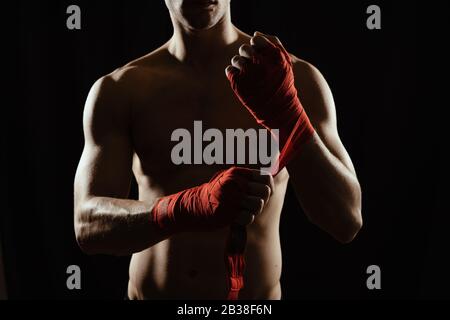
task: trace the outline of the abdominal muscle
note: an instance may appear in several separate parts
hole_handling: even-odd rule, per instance
[[[129,269],[128,298],[133,299],[225,299],[227,294],[226,273],[224,258],[224,247],[229,228],[224,228],[215,231],[177,234],[168,239],[132,256]],[[244,287],[240,294],[240,299],[281,299],[280,275],[281,277],[282,260],[279,235],[279,221],[288,179],[287,171],[283,170],[275,179],[275,189],[269,201],[262,212],[251,225],[247,226],[247,243],[245,255],[246,265],[244,281]]]

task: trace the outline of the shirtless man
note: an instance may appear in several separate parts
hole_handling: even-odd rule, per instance
[[[171,159],[171,133],[178,128],[192,129],[195,120],[202,120],[204,128],[261,128],[252,116],[236,97],[224,72],[240,71],[256,49],[280,41],[276,38],[257,33],[252,37],[240,31],[230,21],[230,0],[166,0],[174,29],[173,37],[160,48],[99,79],[92,87],[85,106],[84,117],[85,146],[75,177],[75,228],[77,240],[82,250],[88,254],[132,255],[129,271],[128,298],[133,299],[225,299],[227,290],[223,252],[230,220],[208,230],[187,229],[182,232],[163,232],[157,220],[152,218],[159,199],[208,182],[215,173],[231,166],[219,165],[174,165]],[[290,55],[295,82],[304,109],[315,129],[313,136],[302,147],[302,152],[275,177],[258,175],[256,170],[242,178],[250,186],[245,193],[233,221],[247,225],[248,235],[246,251],[245,287],[240,294],[241,299],[279,299],[282,293],[280,283],[282,260],[279,236],[279,221],[287,184],[290,179],[309,220],[343,243],[351,242],[361,227],[361,191],[352,163],[338,136],[334,103],[329,87],[320,72],[307,62]],[[127,199],[132,175],[136,177],[139,188],[139,201]]]

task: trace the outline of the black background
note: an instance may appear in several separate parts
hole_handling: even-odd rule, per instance
[[[448,254],[446,228],[443,220],[444,206],[444,179],[439,169],[443,164],[438,144],[424,135],[426,116],[417,116],[417,96],[420,90],[416,82],[416,46],[417,10],[414,3],[393,1],[284,1],[232,0],[232,20],[241,30],[251,33],[256,30],[277,35],[288,50],[318,67],[327,79],[335,97],[340,135],[354,163],[362,186],[364,226],[356,240],[348,245],[340,245],[307,221],[289,188],[281,224],[283,259],[282,292],[286,299],[309,298],[314,299],[448,297],[449,279],[447,272],[449,265],[443,257]],[[89,89],[96,79],[133,59],[143,55],[163,44],[171,36],[172,26],[163,0],[131,1],[18,1],[10,13],[16,21],[10,30],[16,35],[14,44],[16,61],[14,102],[3,115],[2,158],[2,186],[1,233],[9,298],[59,298],[63,299],[122,298],[126,290],[129,258],[83,255],[76,245],[73,228],[73,178],[83,146],[82,121],[83,104]],[[66,28],[66,7],[71,4],[80,5],[82,13],[82,30],[72,32]],[[69,291],[66,287],[66,267],[72,264],[80,265],[82,272],[82,290]],[[382,8],[382,31],[366,29],[366,7],[376,3]],[[380,265],[382,273],[382,290],[369,291],[366,287],[366,267],[372,264]]]

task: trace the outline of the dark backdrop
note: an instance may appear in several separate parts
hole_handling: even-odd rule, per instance
[[[438,144],[423,136],[423,119],[418,120],[415,106],[419,89],[416,83],[416,8],[411,2],[375,1],[382,8],[382,30],[370,31],[366,27],[368,1],[288,1],[232,0],[233,22],[249,34],[256,30],[277,35],[291,52],[317,66],[328,80],[335,97],[340,135],[353,160],[362,186],[364,226],[356,240],[348,245],[340,245],[307,221],[289,188],[282,218],[281,233],[284,260],[282,282],[285,298],[381,298],[448,297],[449,278],[445,272],[449,265],[444,259],[447,237],[442,215],[444,208],[443,176],[437,174],[441,165]],[[9,298],[122,298],[126,290],[128,258],[83,255],[76,245],[73,228],[73,178],[83,145],[82,128],[83,104],[90,87],[97,78],[161,45],[171,36],[172,28],[163,0],[131,1],[17,1],[10,14],[16,19],[9,31],[15,35],[14,103],[4,108],[2,121],[7,132],[2,137],[2,184],[1,233]],[[66,287],[66,267],[72,264],[80,265],[82,272],[82,291],[69,291]],[[66,30],[66,7],[77,3],[82,9],[82,31]],[[370,292],[366,287],[366,267],[372,264],[380,265],[382,273],[382,290]]]

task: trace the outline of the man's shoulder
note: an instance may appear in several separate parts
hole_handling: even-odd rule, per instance
[[[98,82],[112,85],[117,87],[124,88],[136,87],[138,85],[153,79],[159,79],[168,73],[170,69],[171,59],[170,55],[165,47],[163,46],[143,56],[133,60],[122,66],[116,69],[110,73],[101,77]]]
[[[311,92],[312,94],[316,94],[323,93],[330,90],[327,81],[317,67],[310,63],[291,54],[290,53],[292,63],[295,80],[296,85],[299,85],[298,89]]]
[[[132,69],[136,71],[157,71],[169,67],[173,64],[174,60],[172,56],[169,52],[167,43],[162,46],[141,57],[135,59],[129,62],[120,69]]]
[[[313,81],[315,82],[319,80],[319,78],[323,77],[321,73],[318,68],[311,63],[305,60],[299,58],[292,54],[289,54],[291,58],[293,69],[294,74],[296,78],[298,78],[302,80],[306,80],[309,82]]]
[[[290,53],[295,80],[295,84],[300,96],[303,105],[314,125],[317,126],[326,119],[334,118],[335,109],[333,96],[328,84],[321,72],[312,64],[291,54]]]

